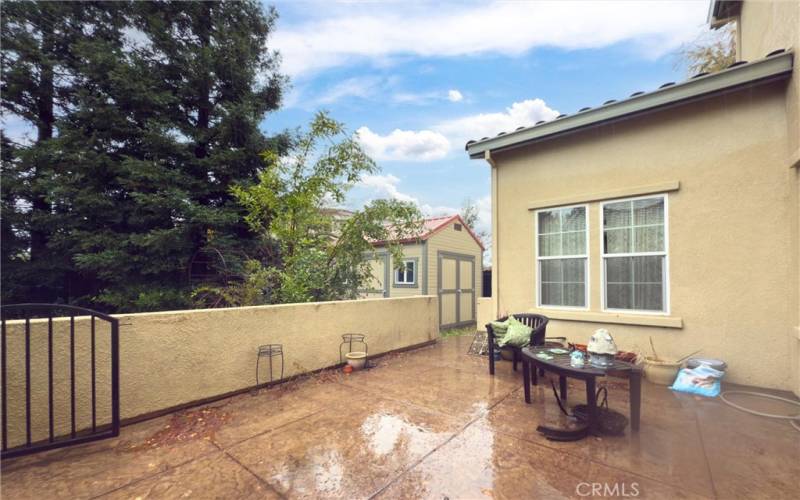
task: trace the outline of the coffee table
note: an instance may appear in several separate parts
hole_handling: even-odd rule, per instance
[[[527,347],[522,349],[523,374],[525,399],[526,403],[531,404],[530,384],[537,385],[537,371],[541,370],[553,373],[559,376],[560,398],[566,402],[567,394],[567,377],[582,380],[586,383],[586,394],[589,418],[587,422],[590,432],[596,432],[597,425],[596,377],[601,376],[615,376],[629,379],[630,407],[630,414],[631,430],[639,431],[640,421],[641,393],[641,368],[631,363],[615,360],[612,366],[605,368],[598,368],[588,364],[581,367],[574,367],[570,365],[570,354],[552,354],[549,347]],[[540,353],[547,353],[553,359],[543,359],[536,356]]]

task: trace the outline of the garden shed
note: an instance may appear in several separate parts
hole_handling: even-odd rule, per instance
[[[403,246],[403,262],[394,262],[383,241],[375,242],[376,252],[369,256],[373,270],[373,280],[368,289],[363,290],[363,297],[401,297],[419,295],[437,295],[439,299],[439,318],[440,328],[448,328],[474,325],[476,321],[476,300],[482,288],[482,259],[484,247],[481,241],[459,215],[441,216],[424,220],[421,235],[400,239]]]

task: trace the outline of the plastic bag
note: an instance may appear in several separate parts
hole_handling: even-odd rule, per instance
[[[725,373],[704,364],[702,364],[692,369],[685,368],[680,370],[676,379],[671,387],[672,390],[709,397],[715,397],[719,395],[721,387],[720,380]]]

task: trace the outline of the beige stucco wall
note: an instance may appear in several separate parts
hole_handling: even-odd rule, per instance
[[[787,126],[785,108],[785,81],[734,93],[495,155],[495,225],[497,290],[493,291],[499,312],[536,311],[534,221],[530,205],[546,200],[595,198],[599,193],[677,181],[681,188],[669,193],[669,288],[671,311],[668,317],[604,314],[600,308],[601,278],[599,202],[589,203],[589,239],[590,312],[573,314],[546,308],[539,311],[554,318],[547,334],[584,342],[597,327],[609,327],[621,349],[646,352],[651,335],[661,356],[679,357],[701,348],[704,355],[722,358],[730,365],[728,381],[782,389],[794,388],[793,369],[790,354],[796,341],[795,328],[798,324],[798,194],[796,172],[786,166]]]
[[[477,300],[477,328],[481,331],[485,331],[485,325],[496,318],[495,313],[496,308],[492,297],[479,297]]]
[[[740,39],[739,56],[745,60],[757,59],[776,49],[789,49],[800,50],[800,2],[793,0],[786,1],[747,1],[743,2],[738,23],[740,31]],[[787,162],[794,165],[796,187],[800,191],[800,78],[796,69],[789,82],[786,96],[787,136]],[[796,331],[796,341],[791,349],[795,376],[794,384],[795,392],[800,396],[800,325]],[[800,269],[797,269],[796,278],[800,287]],[[800,301],[796,304],[800,311]]]
[[[419,296],[410,298],[381,299],[120,315],[120,349],[121,417],[125,419],[255,386],[255,367],[257,346],[269,343],[283,343],[285,354],[285,377],[339,364],[339,347],[342,333],[365,333],[372,355],[423,343],[438,338],[438,308],[436,296]],[[9,446],[24,442],[24,328],[9,322],[8,348]],[[33,441],[47,437],[47,322],[33,322],[31,339]],[[57,319],[54,323],[56,434],[63,434],[69,431],[69,319]],[[76,321],[76,405],[78,430],[87,427],[91,421],[89,320],[79,317]],[[110,422],[110,366],[108,329],[103,322],[97,322],[97,373],[98,423]],[[275,376],[279,376],[279,365],[276,361]],[[269,374],[262,363],[263,375]]]

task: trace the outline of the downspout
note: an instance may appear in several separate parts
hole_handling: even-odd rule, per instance
[[[492,298],[495,308],[495,318],[500,318],[499,278],[499,262],[498,255],[499,227],[498,204],[498,186],[497,165],[491,155],[491,150],[484,151],[484,158],[491,167],[491,189],[492,211]]]

